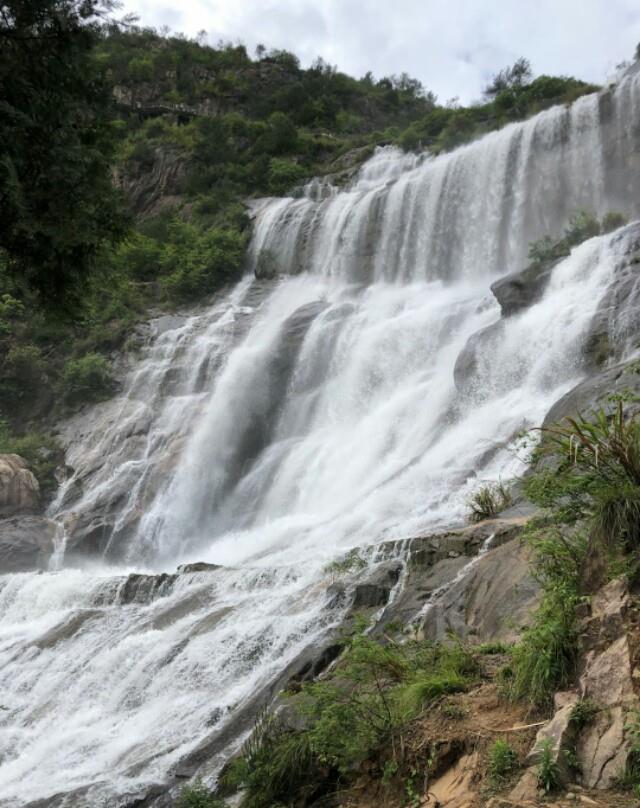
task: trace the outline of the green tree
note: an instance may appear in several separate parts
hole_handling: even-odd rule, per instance
[[[119,238],[125,230],[124,208],[112,184],[110,166],[115,139],[110,121],[111,89],[93,52],[100,35],[101,18],[111,9],[110,0],[10,0],[0,4],[0,143],[0,254],[4,251],[8,273],[42,294],[47,300],[61,302],[93,268],[105,246]]]

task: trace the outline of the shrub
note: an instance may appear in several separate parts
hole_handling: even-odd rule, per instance
[[[176,803],[177,808],[225,808],[225,802],[216,798],[210,790],[200,781],[196,781],[194,784],[183,787]]]
[[[569,685],[575,675],[578,652],[578,635],[575,608],[578,599],[572,589],[568,587],[545,597],[541,606],[535,614],[533,624],[525,630],[521,643],[513,649],[513,676],[509,690],[513,698],[527,700],[534,708],[545,709],[552,707],[554,691]]]
[[[110,396],[114,391],[114,381],[111,375],[109,362],[104,356],[94,353],[89,353],[80,358],[69,360],[65,365],[61,377],[61,389],[65,401],[70,404],[98,401]]]
[[[561,783],[560,774],[560,768],[554,756],[553,743],[552,739],[545,739],[540,746],[540,761],[537,772],[538,782],[541,788],[548,794],[558,789]]]
[[[501,785],[514,771],[518,766],[518,761],[517,754],[505,740],[499,739],[489,748],[489,775],[493,784],[497,786]]]
[[[595,536],[610,547],[617,544],[630,549],[640,546],[640,426],[637,416],[625,415],[622,401],[618,401],[613,413],[600,409],[589,420],[583,417],[565,419],[563,423],[544,429],[543,434],[547,442],[540,452],[555,457],[558,466],[553,472],[547,471],[526,484],[526,492],[534,502],[553,508],[558,518],[566,523],[587,517],[592,517]]]
[[[62,458],[62,450],[52,437],[41,433],[29,432],[20,436],[13,435],[6,421],[0,419],[0,454],[18,454],[24,458],[40,484],[41,492],[45,497],[54,491],[57,485],[54,474],[56,468]]]
[[[627,218],[622,214],[618,212],[609,212],[602,218],[601,228],[601,232],[606,234],[627,224],[628,222]]]
[[[391,643],[384,645],[360,633],[344,639],[345,652],[330,678],[307,684],[300,695],[296,696],[295,710],[303,718],[304,730],[295,730],[285,724],[276,716],[262,715],[240,758],[225,777],[225,783],[243,786],[245,790],[244,804],[253,808],[264,808],[281,803],[303,802],[342,776],[348,776],[356,766],[376,750],[390,748],[396,762],[402,732],[407,722],[442,694],[465,689],[476,674],[477,665],[470,653],[457,642],[445,645],[409,642],[401,646]]]
[[[599,706],[589,699],[581,699],[572,708],[569,720],[572,725],[578,733],[586,726],[591,723],[599,711]]]
[[[508,507],[511,502],[511,494],[502,483],[484,485],[476,491],[469,499],[467,503],[469,510],[469,519],[473,522],[479,522],[492,517],[496,515]]]
[[[568,248],[576,246],[586,240],[600,234],[600,225],[597,218],[590,212],[583,210],[579,210],[570,217],[569,226],[565,229],[564,238],[564,242]]]

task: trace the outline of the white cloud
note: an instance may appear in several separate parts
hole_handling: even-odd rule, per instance
[[[407,71],[444,100],[456,95],[467,101],[477,97],[491,75],[520,56],[528,57],[537,73],[567,74],[602,83],[619,62],[631,56],[640,37],[640,7],[637,0],[454,0],[252,0],[187,0],[157,3],[152,0],[124,0],[125,11],[138,13],[141,25],[167,26],[193,36],[204,28],[213,42],[220,38],[244,42],[251,52],[258,43],[294,51],[306,66],[318,55],[346,72],[360,77],[370,69],[377,77]]]

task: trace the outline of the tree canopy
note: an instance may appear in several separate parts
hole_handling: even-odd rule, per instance
[[[3,150],[0,159],[0,257],[9,275],[37,290],[49,301],[62,301],[91,270],[104,247],[118,240],[125,230],[124,208],[112,183],[110,165],[114,147],[111,110],[112,92],[92,51],[100,35],[100,20],[111,8],[110,0],[10,0],[0,5],[0,140]]]

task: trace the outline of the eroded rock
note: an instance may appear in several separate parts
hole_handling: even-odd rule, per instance
[[[17,516],[0,519],[0,574],[27,571],[37,569],[46,569],[50,557],[53,551],[53,544],[56,533],[56,524],[45,517],[31,516]]]
[[[37,479],[29,469],[27,461],[17,454],[0,454],[0,514],[7,515],[23,512],[31,512],[37,510],[40,505],[40,491]]]

